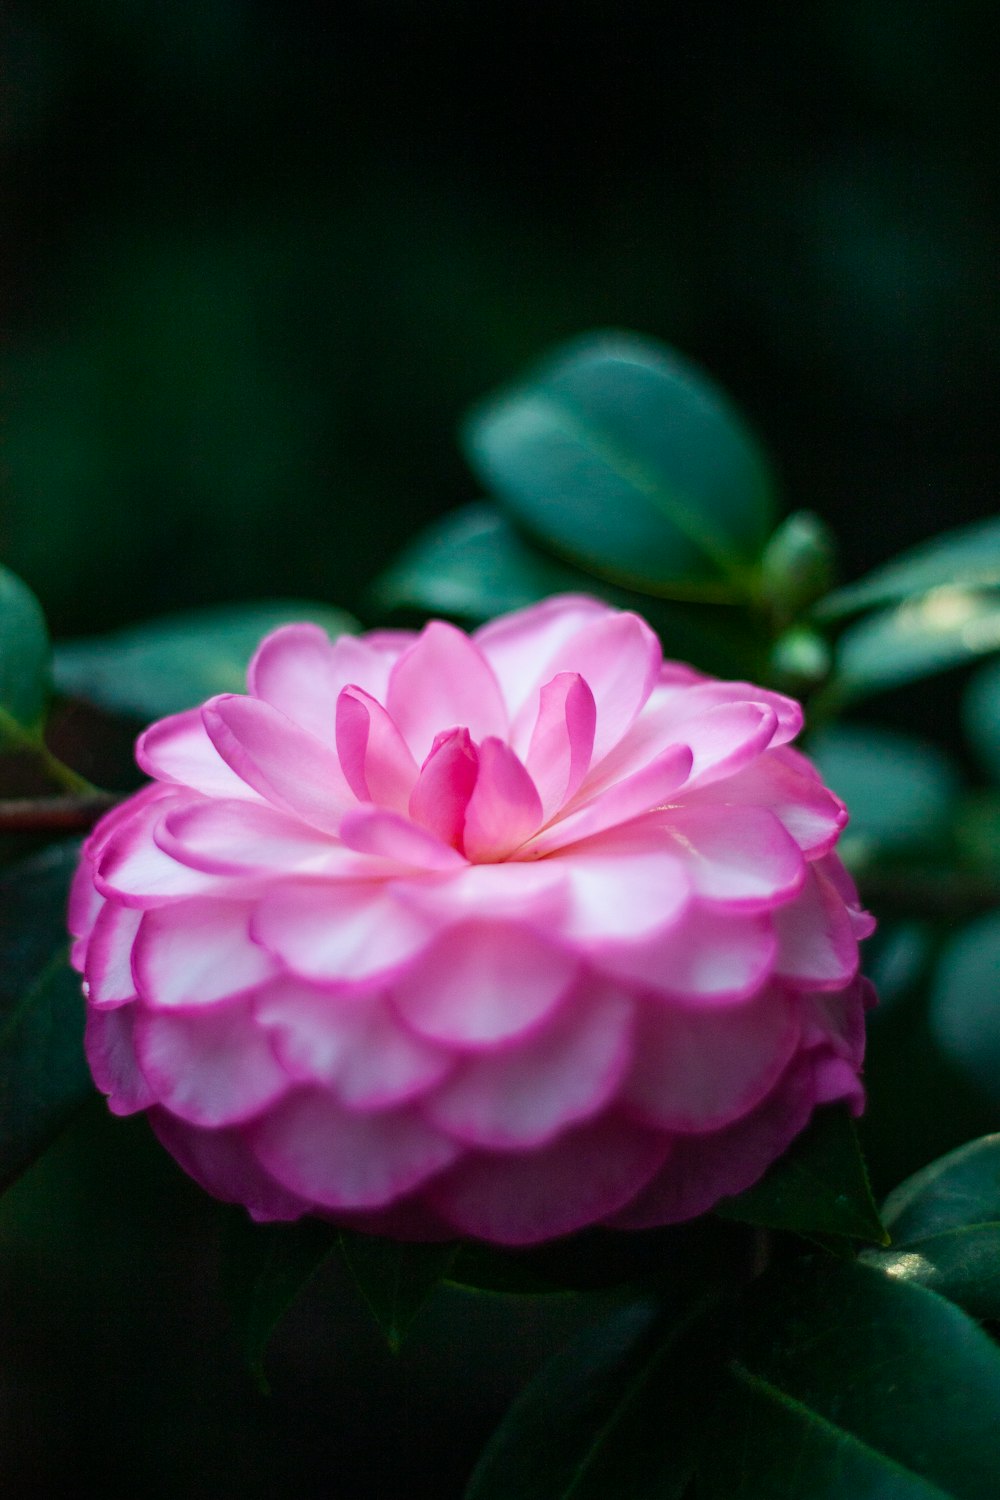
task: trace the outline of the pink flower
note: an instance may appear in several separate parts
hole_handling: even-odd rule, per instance
[[[311,1214],[402,1237],[474,1236],[508,1244],[532,1243],[597,1223],[636,1229],[689,1218],[751,1185],[805,1125],[816,1105],[840,1098],[860,1112],[866,983],[858,976],[858,940],[872,928],[833,849],[847,814],[790,742],[802,723],[796,703],[745,683],[720,682],[668,661],[643,620],[585,597],[560,597],[494,621],[470,637],[449,624],[330,641],[313,625],[286,626],[264,639],[250,667],[248,696],[225,695],[148,728],[136,753],[154,782],[104,818],[87,842],[70,905],[75,962],[85,976],[90,1068],[116,1114],[145,1110],[161,1141],[207,1190],[267,1221]]]

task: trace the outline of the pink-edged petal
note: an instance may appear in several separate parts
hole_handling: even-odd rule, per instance
[[[620,1095],[648,1125],[677,1132],[703,1132],[720,1128],[749,1113],[774,1087],[797,1047],[800,1031],[798,1013],[791,997],[780,987],[773,987],[753,1001],[722,1011],[717,1008],[697,1011],[689,1007],[669,1007],[647,1003],[638,1017],[633,1067]]]
[[[108,1096],[108,1107],[113,1114],[124,1116],[146,1109],[156,1102],[156,1098],[137,1061],[133,1039],[133,1031],[137,1010],[135,1005],[126,1005],[113,1010],[89,1009],[85,1025],[84,1044],[89,1066],[97,1087]]]
[[[800,1003],[803,1011],[803,1046],[808,1047],[823,1047],[847,1061],[855,1072],[860,1069],[865,1050],[865,1012],[871,984],[859,976],[843,990],[835,992],[809,991],[802,994]]]
[[[291,1084],[269,1044],[266,1033],[254,1024],[250,1000],[204,1008],[166,1011],[143,1008],[135,1021],[134,1042],[137,1059],[160,1104],[192,1124],[208,1127],[237,1124],[253,1118],[287,1091]]]
[[[592,760],[596,722],[596,708],[592,691],[580,673],[563,672],[541,687],[538,710],[524,763],[541,799],[544,817],[548,818],[575,794],[587,774]]]
[[[81,969],[89,937],[105,903],[105,899],[95,887],[93,863],[85,849],[71,881],[67,912],[67,924],[70,932],[80,946],[78,950],[79,962],[74,957],[74,965]]]
[[[340,831],[341,840],[348,848],[406,868],[439,872],[464,868],[466,862],[457,851],[430,832],[398,814],[387,810],[361,808],[344,816]]]
[[[777,817],[805,854],[813,858],[832,848],[848,820],[847,812],[840,800],[824,786],[815,771],[797,751],[786,746],[766,751],[750,764],[726,778],[685,791],[685,804],[690,807],[721,804],[766,807]]]
[[[428,1123],[411,1106],[382,1113],[359,1114],[343,1108],[328,1092],[317,1090],[302,1091],[283,1102],[261,1122],[255,1135],[255,1152],[267,1171],[292,1191],[326,1208],[362,1209],[382,1207],[409,1192],[454,1161],[460,1148]]]
[[[572,953],[545,940],[533,930],[504,922],[468,922],[440,935],[393,990],[393,1001],[410,1026],[422,1036],[458,1047],[475,1049],[505,1044],[535,1028],[557,1006],[577,976],[578,961]]]
[[[815,1102],[813,1068],[806,1060],[795,1060],[774,1090],[750,1114],[730,1126],[709,1134],[676,1136],[671,1154],[662,1170],[634,1202],[605,1221],[613,1228],[640,1230],[685,1221],[708,1211],[722,1200],[749,1189],[784,1152],[809,1121]]]
[[[631,1057],[630,1028],[633,1006],[623,992],[591,984],[572,996],[540,1031],[504,1050],[477,1055],[463,1062],[453,1076],[431,1094],[422,1107],[432,1122],[460,1141],[487,1148],[516,1149],[541,1146],[567,1126],[595,1116],[610,1100]]]
[[[693,763],[689,779],[689,787],[703,786],[730,776],[755,759],[773,743],[777,728],[777,719],[772,709],[766,704],[748,702],[713,706],[678,728],[678,734],[692,749]]]
[[[338,848],[330,835],[266,804],[251,804],[234,800],[198,800],[169,810],[154,831],[155,842],[170,858],[196,870],[224,876],[264,875],[272,879],[279,871],[323,869],[337,860]]]
[[[614,617],[616,610],[587,595],[560,595],[497,618],[476,630],[472,638],[491,665],[502,690],[510,721],[514,720],[532,698],[539,684],[550,681],[558,669],[553,664],[569,643],[591,624]]]
[[[254,1001],[256,1019],[268,1030],[274,1051],[288,1075],[302,1084],[319,1084],[332,1089],[345,1108],[355,1111],[383,1110],[413,1100],[440,1082],[453,1065],[450,1052],[416,1036],[402,1024],[383,996],[377,993],[342,997],[288,978],[269,985]]]
[[[777,975],[805,988],[825,990],[841,989],[851,981],[857,971],[859,958],[857,941],[848,909],[826,873],[814,864],[808,867],[807,879],[802,891],[793,903],[776,911],[773,918],[779,943],[776,970]]]
[[[336,705],[336,740],[338,755],[346,780],[359,800],[372,802],[398,812],[405,812],[418,774],[418,766],[397,727],[381,704],[356,686],[348,686],[341,692]]]
[[[681,1002],[699,1006],[728,1005],[753,997],[772,971],[778,946],[770,917],[762,914],[730,915],[724,919],[694,901],[683,912],[679,921],[662,933],[624,945],[607,945],[595,951],[594,960],[605,972]]]
[[[249,937],[250,908],[246,903],[196,900],[162,907],[144,913],[133,949],[133,971],[139,996],[153,1007],[196,1006],[223,1000],[259,986],[275,972],[274,960]]]
[[[691,683],[672,684],[665,681],[656,696],[659,711],[663,714],[662,723],[690,721],[721,707],[733,707],[748,703],[766,706],[774,715],[776,723],[773,744],[779,747],[792,739],[802,730],[803,716],[801,706],[794,700],[784,695],[744,681],[731,681],[703,678]]]
[[[154,1108],[147,1116],[157,1137],[185,1171],[208,1192],[222,1201],[243,1204],[255,1222],[292,1221],[311,1211],[311,1203],[277,1182],[266,1172],[254,1155],[248,1142],[246,1126],[214,1129],[204,1129],[177,1118],[164,1109]]]
[[[776,817],[764,807],[724,806],[683,806],[666,812],[656,822],[683,862],[694,892],[704,900],[746,910],[770,909],[791,899],[803,886],[807,869],[800,849]]]
[[[465,1158],[456,1168],[428,1186],[427,1194],[433,1207],[460,1233],[511,1246],[531,1244],[575,1231],[615,1212],[631,1200],[662,1165],[670,1149],[668,1138],[620,1118],[605,1115],[566,1132],[550,1144],[535,1151],[505,1154],[478,1154]]]
[[[210,796],[259,800],[259,793],[221,757],[206,730],[200,707],[158,721],[141,734],[136,744],[136,759],[142,770],[159,781],[186,786]]]
[[[607,942],[640,938],[673,925],[685,907],[691,894],[691,882],[682,862],[672,852],[646,848],[636,850],[617,848],[597,840],[551,862],[564,871],[572,901],[561,932],[589,949]]]
[[[466,858],[475,863],[497,862],[514,851],[536,831],[542,818],[542,805],[533,781],[515,753],[500,739],[487,737],[479,747],[479,773],[465,813],[463,842]]]
[[[103,907],[95,924],[86,955],[86,976],[84,989],[91,1007],[99,1009],[119,1007],[135,999],[136,991],[132,970],[132,950],[142,917],[142,910],[107,901]]]
[[[202,715],[206,730],[221,757],[251,786],[274,805],[326,831],[335,831],[345,809],[357,805],[333,750],[262,700],[234,695],[220,695],[203,706]]]
[[[505,735],[507,728],[507,717],[497,680],[478,647],[462,631],[441,621],[432,621],[391,668],[385,706],[418,762],[423,762],[439,732],[452,727],[466,727],[476,743],[491,735]]]
[[[436,736],[410,795],[408,809],[410,817],[445,843],[457,849],[461,847],[466,811],[478,777],[479,757],[468,730],[463,727],[441,732]]]
[[[397,884],[395,891],[396,898],[436,928],[446,927],[471,919],[513,921],[546,933],[559,929],[564,921],[569,907],[569,890],[564,861],[546,860],[532,863],[513,861],[496,864],[468,865],[459,872],[433,880]]]
[[[691,750],[685,745],[671,745],[636,773],[590,797],[584,785],[587,799],[575,809],[554,820],[531,840],[528,853],[536,856],[566,847],[647,814],[668,802],[686,781],[692,764]]]
[[[155,832],[165,813],[164,802],[156,802],[141,808],[133,818],[118,824],[96,861],[95,883],[103,895],[123,904],[146,908],[173,901],[186,900],[218,890],[220,885],[218,877],[179,863],[160,848],[155,839]]]
[[[262,897],[251,923],[252,936],[294,974],[333,985],[381,980],[409,962],[428,940],[428,922],[395,900],[392,889],[382,882],[336,883],[287,881]]]
[[[861,907],[859,895],[853,880],[836,854],[830,851],[815,862],[812,868],[835,890],[846,907],[855,939],[859,942],[870,936],[876,927],[875,918]]]
[[[366,640],[344,635],[332,643],[324,630],[315,624],[303,623],[281,627],[263,640],[249,666],[248,681],[250,693],[273,707],[330,746],[334,744],[335,714],[338,697],[347,684],[356,684],[369,693],[381,698],[387,684],[390,659]]]
[[[814,1086],[817,1104],[845,1102],[855,1119],[863,1113],[866,1100],[864,1087],[856,1071],[849,1062],[833,1053],[821,1051],[812,1054],[814,1072]]]

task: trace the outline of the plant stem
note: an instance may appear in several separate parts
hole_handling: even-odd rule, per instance
[[[100,817],[120,799],[115,794],[96,792],[88,794],[0,800],[0,833],[83,832],[89,830]]]

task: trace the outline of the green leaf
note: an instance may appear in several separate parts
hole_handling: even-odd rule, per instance
[[[713,1440],[699,1472],[698,1497],[723,1500],[742,1494],[757,1500],[788,1500],[792,1496],[829,1500],[992,1500],[1000,1490],[1000,1348],[968,1317],[949,1302],[920,1287],[896,1281],[863,1264],[831,1260],[772,1271],[758,1281],[748,1295],[748,1319],[730,1368],[728,1391],[712,1418]]]
[[[887,1241],[870,1189],[853,1121],[843,1105],[818,1109],[809,1126],[753,1188],[720,1204],[716,1211],[723,1216],[767,1228],[790,1230],[805,1234],[830,1234],[883,1243]]]
[[[59,692],[144,721],[191,708],[216,693],[245,691],[247,665],[263,635],[283,624],[307,620],[322,626],[332,637],[357,630],[357,622],[344,613],[319,604],[294,601],[268,601],[208,609],[158,619],[112,635],[62,644],[55,649],[54,680]]]
[[[941,953],[931,986],[928,1017],[932,1034],[944,1053],[991,1098],[1000,1099],[1000,913],[991,913],[971,923],[949,941]]]
[[[479,622],[505,612],[527,606],[553,594],[593,587],[585,576],[543,554],[523,538],[500,513],[484,503],[463,507],[421,533],[378,581],[374,590],[375,602],[384,610],[409,607]]]
[[[0,749],[36,742],[40,739],[49,690],[49,639],[43,611],[33,593],[15,574],[0,565]]]
[[[1000,593],[944,586],[889,610],[869,616],[848,628],[837,642],[834,671],[828,691],[842,700],[855,700],[970,662],[1000,648]]]
[[[962,709],[963,725],[971,745],[983,766],[994,781],[1000,781],[1000,660],[985,665],[975,672],[968,682],[964,695]]]
[[[269,1391],[263,1364],[268,1344],[279,1323],[322,1265],[338,1248],[338,1230],[330,1224],[311,1218],[288,1224],[255,1225],[241,1208],[227,1213],[223,1249],[223,1283],[247,1366],[263,1392]]]
[[[746,597],[773,515],[773,482],[765,456],[739,416],[707,377],[672,351],[652,341],[615,331],[585,337],[563,347],[524,380],[475,410],[463,428],[465,450],[473,469],[526,529],[555,552],[598,574],[641,590],[677,597]]]
[[[39,1156],[78,1106],[94,1091],[83,1050],[84,1007],[80,979],[68,966],[65,915],[68,886],[80,853],[76,842],[54,845],[28,860],[0,871],[0,1188],[4,1188]]]
[[[696,1462],[700,1445],[710,1435],[704,1419],[709,1393],[720,1364],[720,1330],[713,1318],[717,1300],[707,1293],[664,1314],[652,1299],[627,1304],[575,1339],[547,1363],[514,1404],[483,1453],[466,1492],[466,1500],[618,1500],[671,1500],[683,1494]]]
[[[891,731],[864,726],[841,724],[824,730],[810,739],[809,752],[824,780],[843,800],[851,817],[843,843],[858,856],[939,845],[946,833],[958,799],[959,783],[957,772],[946,756],[933,745]]]
[[[981,588],[1000,585],[1000,518],[959,528],[935,537],[906,552],[864,578],[829,595],[816,608],[822,618],[835,619],[876,606],[904,600],[944,587]]]
[[[1000,1320],[1000,1133],[973,1141],[930,1164],[897,1188],[887,1199],[882,1212],[894,1242],[891,1250],[864,1252],[864,1260],[883,1273],[902,1280],[915,1281],[958,1303],[976,1318]]]
[[[341,1253],[363,1297],[392,1351],[397,1352],[414,1318],[431,1293],[448,1274],[458,1251],[457,1243],[410,1243],[342,1231],[339,1240]]]

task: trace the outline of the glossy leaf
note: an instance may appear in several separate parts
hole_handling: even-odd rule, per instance
[[[56,844],[27,861],[6,867],[0,874],[0,1188],[5,1187],[40,1154],[93,1089],[83,1050],[84,1005],[79,978],[68,965],[65,914],[68,885],[78,857],[77,844]]]
[[[867,617],[847,628],[837,643],[832,691],[843,699],[854,700],[973,661],[1000,648],[1000,593],[947,586],[939,588],[890,609]]]
[[[994,781],[1000,782],[1000,661],[994,661],[983,666],[973,675],[967,685],[963,701],[963,725],[971,745],[982,764]]]
[[[873,607],[907,599],[946,586],[973,589],[1000,585],[1000,518],[952,530],[932,538],[899,556],[865,577],[827,596],[817,607],[817,613],[826,618],[833,619]]]
[[[705,1293],[663,1316],[652,1298],[622,1306],[550,1359],[514,1404],[484,1452],[466,1492],[466,1500],[617,1500],[671,1500],[682,1495],[696,1463],[700,1444],[711,1437],[703,1416],[721,1363],[719,1329],[712,1316],[716,1300]]]
[[[832,1260],[773,1271],[757,1282],[748,1297],[748,1318],[729,1372],[728,1391],[711,1420],[713,1439],[699,1473],[698,1495],[720,1500],[743,1494],[758,1500],[788,1500],[792,1495],[827,1500],[992,1500],[1000,1487],[1000,1348],[954,1305],[926,1290],[882,1275],[869,1265]]]
[[[320,624],[332,637],[358,629],[357,622],[344,613],[319,604],[294,601],[264,601],[164,617],[109,636],[66,643],[55,648],[54,679],[59,692],[144,721],[193,707],[216,693],[245,691],[247,665],[262,636],[281,625],[305,619]]]
[[[340,1252],[393,1353],[398,1350],[412,1321],[429,1296],[449,1272],[458,1248],[454,1242],[442,1243],[401,1242],[343,1231],[339,1239]]]
[[[633,587],[673,596],[746,596],[752,569],[764,543],[773,514],[773,483],[765,456],[737,413],[707,377],[674,352],[648,339],[612,332],[588,336],[564,347],[523,380],[473,411],[464,429],[465,450],[475,472],[529,532],[555,551],[594,572]]]
[[[956,805],[959,787],[957,772],[946,756],[934,746],[896,732],[865,726],[842,724],[824,730],[810,739],[809,752],[825,782],[843,799],[851,815],[843,844],[860,855],[939,845],[945,834]]]
[[[884,1244],[886,1239],[871,1192],[853,1121],[842,1105],[819,1109],[808,1127],[756,1185],[737,1197],[724,1201],[716,1210],[720,1215],[763,1227],[790,1230],[809,1235],[840,1235]]]
[[[308,1218],[291,1224],[255,1225],[241,1208],[227,1213],[223,1250],[223,1282],[246,1364],[263,1392],[268,1390],[263,1364],[270,1339],[286,1313],[322,1265],[338,1249],[338,1229],[317,1219]]]
[[[991,1097],[1000,1100],[1000,913],[991,913],[969,924],[947,943],[940,956],[930,991],[929,1022],[935,1040],[949,1058]]]
[[[0,565],[0,748],[10,747],[37,740],[41,732],[49,688],[49,639],[43,611],[32,591],[15,574]]]

